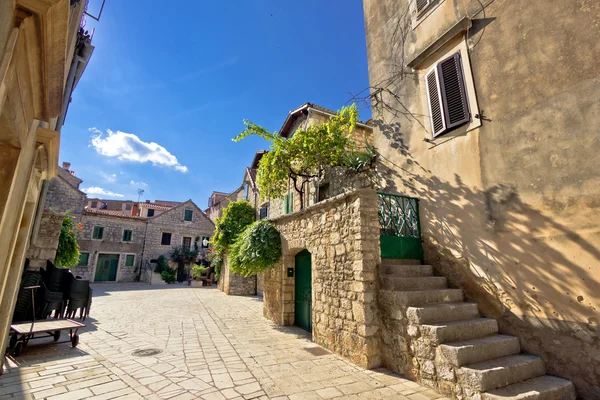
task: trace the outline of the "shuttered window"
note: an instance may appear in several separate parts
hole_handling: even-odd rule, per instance
[[[289,214],[293,212],[293,195],[294,194],[290,193],[284,197],[284,214]]]
[[[416,9],[417,13],[421,12],[423,10],[434,1],[432,0],[416,0]]]
[[[134,265],[135,257],[135,255],[126,255],[125,267],[126,266],[128,266],[129,267]]]
[[[462,61],[459,51],[453,55],[437,64],[425,77],[433,137],[444,134],[457,127],[469,122],[471,118],[468,103],[464,80]]]
[[[123,235],[122,240],[124,242],[131,242],[132,240],[132,230],[127,230],[127,229],[123,231]]]
[[[93,229],[92,238],[93,239],[101,240],[103,237],[103,232],[104,228],[99,226],[95,226]]]

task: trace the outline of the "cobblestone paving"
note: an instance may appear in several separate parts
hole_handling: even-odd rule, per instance
[[[148,399],[287,399],[292,400],[331,399],[399,399],[423,400],[441,398],[435,392],[383,370],[370,371],[359,368],[333,354],[314,355],[307,348],[322,349],[311,342],[303,331],[294,327],[278,327],[262,316],[262,301],[253,297],[229,297],[215,289],[178,286],[156,287],[131,285],[95,285],[91,318],[86,320],[86,330],[81,334],[79,347],[73,350],[68,343],[57,344],[45,339],[28,346],[19,358],[7,358],[3,375],[0,379],[0,399]],[[133,356],[135,350],[160,349],[159,355]]]

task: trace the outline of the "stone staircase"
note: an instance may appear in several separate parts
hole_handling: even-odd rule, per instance
[[[573,384],[567,380],[547,375],[544,363],[539,357],[522,353],[518,337],[499,334],[496,319],[481,318],[476,303],[464,302],[462,290],[448,288],[446,277],[433,276],[433,268],[428,265],[403,265],[401,260],[383,259],[380,271],[380,285],[379,302],[383,328],[382,337],[385,366],[407,375],[451,398],[470,400],[571,400],[576,398]]]

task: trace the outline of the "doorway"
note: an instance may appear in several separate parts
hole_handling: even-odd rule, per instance
[[[312,270],[311,255],[307,250],[303,250],[295,256],[295,325],[312,333]]]
[[[95,282],[116,281],[118,267],[119,261],[119,254],[99,254],[97,263],[96,268],[94,280]]]

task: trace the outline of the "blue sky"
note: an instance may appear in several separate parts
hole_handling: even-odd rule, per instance
[[[249,138],[237,144],[230,140],[243,129],[242,119],[247,119],[273,130],[279,129],[289,111],[308,101],[337,110],[350,99],[349,92],[357,93],[368,86],[368,78],[362,0],[311,0],[300,2],[272,0],[185,1],[169,8],[159,1],[107,0],[99,24],[88,18],[88,28],[96,27],[92,43],[96,50],[73,96],[66,122],[62,130],[60,160],[72,162],[72,169],[84,181],[81,187],[89,190],[90,196],[136,200],[138,187],[146,190],[141,199],[182,201],[191,198],[203,209],[212,190],[231,191],[241,184],[245,167],[251,163],[255,150],[267,148],[267,143],[257,138]],[[90,12],[96,13],[101,0],[90,0]],[[370,110],[361,108],[361,119],[370,118]]]

